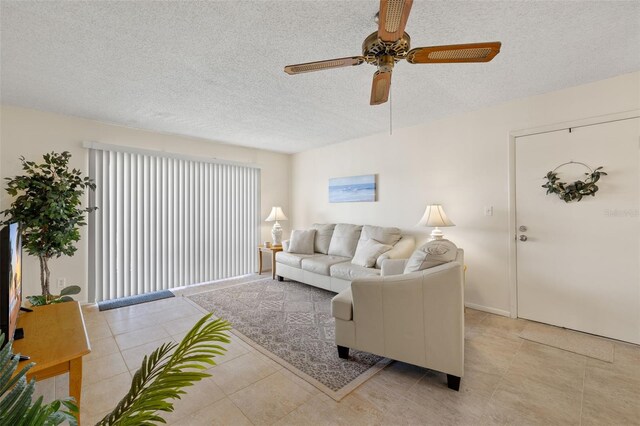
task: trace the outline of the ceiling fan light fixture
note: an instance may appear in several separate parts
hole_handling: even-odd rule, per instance
[[[378,65],[378,67],[379,71],[384,72],[390,72],[393,68],[395,64],[395,60],[393,56],[389,55],[384,55],[379,58]]]

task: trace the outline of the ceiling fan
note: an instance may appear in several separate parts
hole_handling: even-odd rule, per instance
[[[410,49],[410,36],[404,31],[411,8],[413,0],[381,0],[378,21],[378,31],[371,34],[363,42],[361,56],[357,56],[291,65],[287,65],[283,70],[287,73],[292,75],[335,68],[360,65],[366,62],[377,67],[373,77],[371,92],[370,105],[378,105],[388,101],[392,71],[395,64],[401,60],[414,64],[489,62],[500,52],[501,42],[492,42],[422,47]]]

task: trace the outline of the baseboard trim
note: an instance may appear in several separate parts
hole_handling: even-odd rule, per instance
[[[472,303],[467,302],[466,301],[465,306],[466,307],[477,310],[486,312],[507,317],[510,317],[510,312],[508,311],[503,310],[495,308],[483,306],[484,305],[479,305]]]

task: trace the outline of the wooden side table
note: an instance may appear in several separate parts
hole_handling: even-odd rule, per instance
[[[283,246],[276,246],[266,247],[262,245],[258,245],[259,269],[259,274],[262,274],[263,265],[263,261],[262,254],[265,253],[271,253],[272,269],[272,279],[275,279],[276,275],[276,265],[275,258],[277,252],[283,251]]]
[[[75,301],[34,307],[32,312],[24,312],[18,316],[17,326],[24,329],[24,338],[13,342],[13,349],[15,353],[30,356],[30,360],[20,362],[16,371],[20,371],[26,364],[33,362],[37,364],[28,371],[26,376],[27,380],[34,378],[38,381],[69,372],[69,395],[75,398],[79,409],[81,405],[82,367],[82,357],[90,352],[90,346],[79,302]]]

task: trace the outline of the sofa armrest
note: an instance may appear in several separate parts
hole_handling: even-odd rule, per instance
[[[288,252],[289,250],[290,240],[283,240],[282,243],[283,251]]]
[[[333,317],[347,321],[351,321],[353,317],[352,294],[351,289],[347,288],[335,296],[333,298],[331,302],[331,312]]]
[[[381,276],[388,276],[399,275],[404,273],[404,269],[408,260],[406,259],[387,259],[382,262]]]

